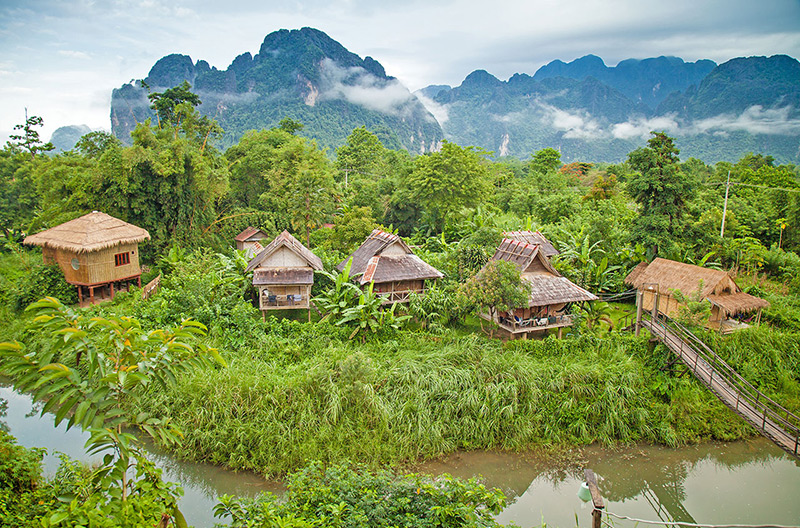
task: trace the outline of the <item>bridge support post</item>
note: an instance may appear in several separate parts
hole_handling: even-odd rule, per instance
[[[642,304],[643,302],[643,292],[637,289],[636,298],[636,315],[635,334],[639,338],[641,327],[643,308]]]

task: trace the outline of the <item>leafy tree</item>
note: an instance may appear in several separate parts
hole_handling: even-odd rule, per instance
[[[185,79],[182,84],[165,90],[164,92],[157,92],[148,94],[148,98],[151,102],[151,109],[155,110],[160,125],[177,125],[179,120],[179,113],[176,111],[181,104],[187,103],[193,107],[199,106],[202,102],[197,94],[191,92],[191,86]]]
[[[91,317],[72,310],[53,298],[45,298],[28,307],[37,315],[30,330],[44,336],[49,346],[36,346],[29,353],[21,343],[0,343],[0,360],[3,372],[12,378],[16,389],[32,393],[34,401],[44,403],[41,413],[54,412],[56,426],[66,420],[67,428],[78,426],[90,434],[87,446],[89,454],[106,453],[101,463],[93,472],[95,490],[90,501],[75,499],[63,505],[49,520],[48,526],[85,524],[92,518],[130,521],[136,517],[152,525],[164,515],[175,517],[179,524],[183,517],[177,509],[177,490],[160,481],[160,473],[145,457],[136,437],[125,430],[127,426],[137,427],[163,444],[175,443],[182,433],[169,420],[148,412],[132,415],[126,404],[133,393],[152,384],[170,386],[194,368],[226,364],[215,350],[193,342],[195,337],[204,335],[205,327],[188,319],[175,329],[144,332],[137,320],[125,316]],[[135,477],[130,477],[130,469],[135,469]]]
[[[516,307],[527,305],[529,293],[527,285],[521,278],[520,271],[518,267],[512,263],[500,260],[490,260],[480,272],[463,284],[459,292],[471,305],[476,306],[479,311],[487,310],[492,321],[498,312],[511,310]],[[493,325],[489,337],[493,337]],[[482,330],[482,318],[480,320]]]
[[[701,279],[698,284],[698,288],[689,294],[685,294],[680,290],[672,290],[671,293],[680,305],[678,316],[678,320],[682,325],[697,327],[701,327],[707,324],[711,314],[711,303],[702,295],[703,283]]]
[[[477,150],[473,147],[464,148],[444,140],[441,151],[416,158],[414,169],[407,181],[413,199],[418,201],[431,217],[435,228],[439,231],[443,230],[445,221],[463,208],[475,207],[489,192],[488,172],[485,163],[485,153]]]
[[[528,164],[528,170],[534,172],[542,174],[556,170],[562,165],[561,158],[561,153],[557,150],[549,147],[538,151],[531,155],[531,159]]]
[[[303,129],[304,125],[300,122],[288,117],[285,117],[280,121],[277,128],[289,134],[294,135]]]
[[[599,200],[607,200],[613,197],[616,191],[617,183],[617,175],[600,172],[597,176],[589,192],[584,197],[584,199]]]
[[[14,130],[18,130],[22,133],[11,134],[7,143],[7,148],[13,152],[26,152],[30,155],[30,159],[34,160],[37,154],[54,150],[52,143],[43,143],[39,137],[39,132],[34,128],[43,126],[43,119],[38,116],[32,116],[28,117],[27,108],[25,110],[25,122],[14,126]]]
[[[321,321],[330,320],[335,323],[340,320],[346,309],[355,305],[362,291],[355,284],[351,282],[350,271],[353,259],[349,259],[341,272],[334,270],[330,272],[322,270],[317,272],[325,277],[331,282],[331,286],[325,291],[312,299],[314,303],[324,315]]]
[[[336,217],[335,224],[330,235],[327,239],[325,245],[330,248],[335,249],[339,249],[345,253],[349,253],[367,237],[377,225],[373,219],[370,209],[366,207],[345,207],[342,212],[341,216]]]
[[[594,333],[600,328],[599,324],[602,322],[607,324],[609,333],[613,328],[613,321],[611,317],[612,309],[608,303],[595,301],[593,302],[584,302],[579,306],[583,312],[583,320],[586,326],[587,330]]]
[[[107,149],[113,147],[120,147],[121,143],[114,135],[108,132],[100,131],[95,131],[84,135],[79,139],[74,148],[85,157],[98,159]]]
[[[678,162],[679,151],[674,145],[673,139],[662,132],[652,132],[646,147],[640,148],[630,153],[627,161],[636,172],[628,178],[627,191],[641,207],[640,214],[632,226],[632,238],[650,247],[654,255],[658,255],[660,249],[670,246],[674,239],[679,238],[683,225],[681,221],[693,189],[692,183],[681,171]]]
[[[346,140],[345,144],[338,148],[336,152],[337,156],[335,167],[339,173],[343,175],[339,182],[343,185],[347,203],[354,206],[366,206],[371,208],[373,216],[377,218],[381,217],[383,213],[382,195],[380,191],[381,181],[389,175],[390,167],[386,160],[387,150],[380,141],[377,136],[363,126],[353,130]]]

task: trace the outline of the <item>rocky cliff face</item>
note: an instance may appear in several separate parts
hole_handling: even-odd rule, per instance
[[[198,109],[204,114],[216,118],[225,131],[223,146],[233,144],[247,130],[273,127],[286,116],[305,124],[303,134],[316,140],[323,147],[335,148],[341,144],[354,128],[364,125],[378,134],[389,148],[404,148],[414,153],[428,151],[444,137],[441,128],[432,115],[399,81],[387,75],[380,63],[369,57],[362,59],[320,31],[309,28],[298,30],[281,30],[267,35],[256,56],[247,53],[237,56],[226,70],[219,70],[200,60],[196,62],[186,55],[170,55],[161,59],[153,66],[144,82],[153,91],[161,91],[187,80],[204,103]],[[146,91],[141,82],[124,85],[112,93],[111,117],[113,133],[123,141],[130,141],[130,133],[136,124],[152,116]]]

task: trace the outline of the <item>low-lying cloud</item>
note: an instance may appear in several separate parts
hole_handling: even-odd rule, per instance
[[[447,106],[438,103],[429,97],[425,96],[422,92],[418,91],[413,94],[434,117],[439,124],[442,125],[449,120],[449,115]]]
[[[327,99],[342,99],[369,109],[389,114],[398,115],[407,109],[407,105],[414,98],[407,88],[396,79],[386,80],[379,78],[360,67],[342,68],[332,60],[327,58],[322,61],[323,86],[321,88],[320,98]]]
[[[575,139],[596,139],[602,137],[605,133],[600,123],[584,110],[564,110],[547,104],[542,102],[538,102],[538,106],[545,112],[542,121],[548,124],[557,130],[565,132],[563,137]]]

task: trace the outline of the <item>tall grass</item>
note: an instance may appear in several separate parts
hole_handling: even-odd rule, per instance
[[[646,341],[616,334],[601,340],[589,336],[574,340],[514,341],[505,345],[482,337],[448,332],[441,336],[404,333],[394,340],[360,345],[320,335],[319,327],[313,332],[315,345],[310,345],[308,327],[297,325],[297,332],[288,336],[272,336],[273,343],[265,350],[240,351],[230,357],[228,370],[208,370],[183,380],[168,394],[154,389],[137,401],[142,408],[159,408],[185,430],[185,441],[178,453],[184,457],[272,475],[292,470],[311,460],[334,462],[356,460],[374,465],[434,457],[460,449],[496,449],[519,450],[548,445],[650,441],[674,445],[704,437],[734,438],[750,433],[725,415],[728,411],[689,378],[676,382],[678,398],[666,397],[654,388],[654,379],[667,376],[645,365]]]

